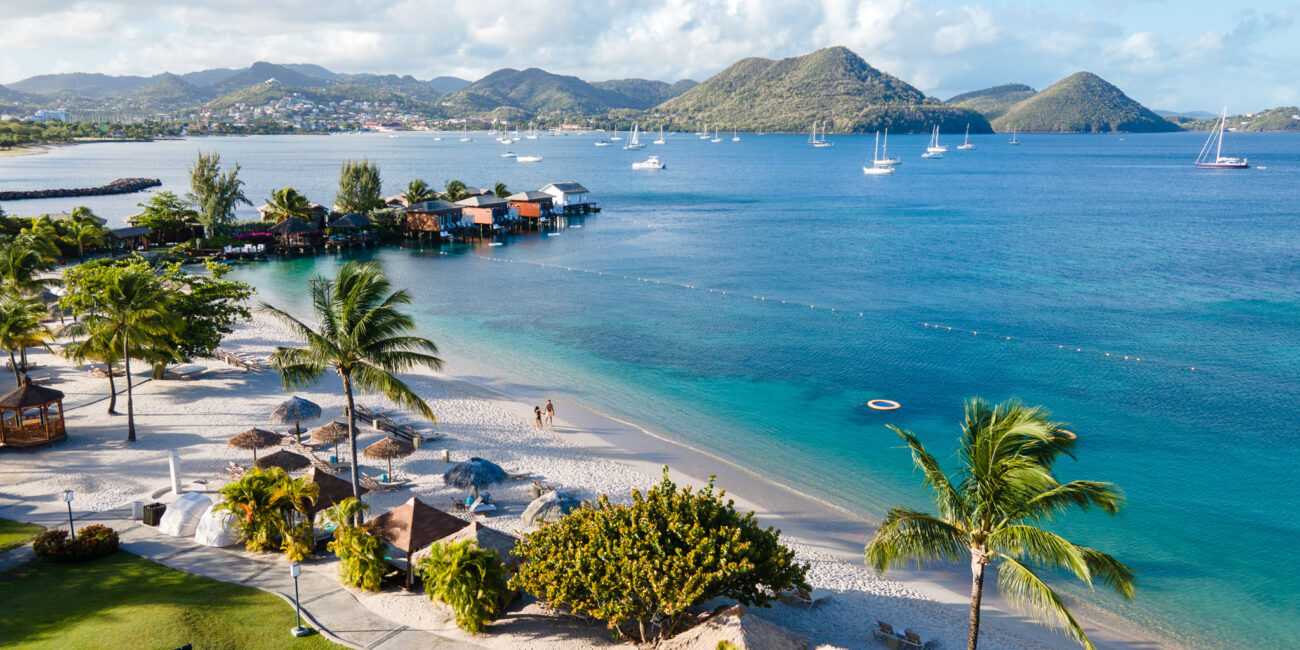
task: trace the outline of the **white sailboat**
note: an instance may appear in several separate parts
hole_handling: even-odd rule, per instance
[[[966,128],[966,132],[964,141],[962,145],[959,145],[958,150],[972,150],[977,147],[969,141],[969,123]]]
[[[708,130],[707,124],[702,124],[703,129],[701,132],[697,132],[698,139],[707,140],[710,138]]]
[[[621,141],[624,139],[619,133],[617,126],[614,131],[614,135],[609,138],[610,141]]]
[[[657,145],[661,145],[666,143],[664,136],[663,126],[661,124],[659,135],[659,137],[652,142]]]
[[[927,148],[927,153],[940,154],[944,153],[948,151],[947,147],[939,144],[939,127],[937,124],[933,130],[931,142]]]
[[[537,132],[535,127],[535,123],[530,123],[530,130],[526,138],[530,140],[536,140],[539,136]]]
[[[473,138],[469,136],[467,130],[467,122],[463,124],[463,134],[459,141],[462,142],[471,142]]]
[[[901,165],[902,163],[900,159],[896,157],[888,157],[887,150],[888,129],[885,129],[883,143],[880,153],[881,155],[876,157],[873,161],[874,166],[879,166],[883,165],[892,166]]]
[[[733,126],[733,136],[731,139],[732,142],[739,142],[741,138],[739,138],[736,130]]]
[[[1195,165],[1198,169],[1244,169],[1249,167],[1248,160],[1244,158],[1226,157],[1222,155],[1222,144],[1226,121],[1226,106],[1222,113],[1220,123],[1217,129],[1212,130],[1210,135],[1197,158]],[[1212,150],[1214,154],[1213,160],[1208,156]]]
[[[828,142],[825,138],[825,129],[824,127],[820,138],[817,134],[817,126],[821,123],[817,121],[814,125],[810,141],[811,145],[816,148],[834,147],[834,142]]]
[[[516,156],[516,161],[520,163],[534,163],[541,162],[543,158],[539,155],[524,155],[520,156]]]
[[[894,168],[891,164],[883,162],[880,156],[880,133],[876,132],[875,149],[873,155],[873,165],[869,167],[865,166],[861,169],[865,175],[878,175],[893,174]]]
[[[1013,126],[1012,136],[1008,144],[1013,145],[1019,145],[1020,143],[1017,138],[1016,134],[1016,130]]]
[[[718,134],[717,126],[715,125],[713,137],[710,140],[711,143],[718,143],[722,141]]]
[[[625,150],[635,150],[645,148],[646,145],[639,141],[639,124],[634,124],[634,128],[631,132],[630,138],[627,144],[622,148]]]
[[[512,158],[516,157],[516,155],[509,146],[509,142],[507,138],[506,147],[506,151],[500,155],[505,158]]]

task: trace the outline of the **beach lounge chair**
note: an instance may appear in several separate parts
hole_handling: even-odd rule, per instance
[[[230,461],[226,469],[227,477],[232,481],[236,481],[240,479],[247,470],[241,465],[233,461]]]
[[[192,380],[205,371],[207,367],[196,365],[171,366],[164,371],[164,379],[187,380]]]
[[[466,506],[466,510],[471,514],[488,516],[497,510],[497,505],[485,502],[482,495],[481,495]]]
[[[799,589],[795,589],[791,594],[791,604],[795,604],[810,608],[827,601],[833,596],[834,592],[824,589],[814,589],[809,592]]]

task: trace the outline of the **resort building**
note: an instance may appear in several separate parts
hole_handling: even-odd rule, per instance
[[[515,218],[524,220],[534,225],[541,219],[551,217],[553,206],[553,197],[549,194],[537,191],[515,193],[507,197],[509,209]]]
[[[457,226],[462,220],[463,206],[440,199],[436,199],[408,207],[405,212],[407,229],[412,232],[431,232],[438,233],[446,231]]]
[[[567,182],[551,183],[543,187],[539,191],[552,197],[554,208],[564,211],[586,211],[592,204],[589,197],[589,191],[579,183],[571,181]]]
[[[455,203],[463,207],[462,226],[497,227],[503,225],[509,216],[509,204],[507,200],[490,194],[468,197]]]

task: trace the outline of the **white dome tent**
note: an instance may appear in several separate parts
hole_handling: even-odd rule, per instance
[[[234,526],[238,519],[235,514],[221,511],[216,511],[214,507],[209,507],[200,518],[195,535],[195,541],[200,544],[213,547],[225,547],[238,543],[241,537]]]
[[[158,527],[160,532],[175,537],[189,537],[194,535],[200,518],[208,508],[212,507],[212,502],[207,496],[197,493],[187,493],[182,495],[169,505],[163,515]]]

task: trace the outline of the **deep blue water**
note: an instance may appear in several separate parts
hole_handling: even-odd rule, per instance
[[[265,137],[78,146],[39,156],[0,159],[0,188],[96,185],[120,176],[160,176],[168,188],[184,192],[187,167],[200,147],[242,164],[249,194],[260,202],[275,187],[292,184],[318,202],[329,203],[342,159],[365,156],[379,162],[390,194],[414,177],[532,190],[553,179],[584,182],[605,210],[554,237],[522,236],[502,246],[383,251],[373,256],[415,296],[419,325],[451,353],[481,358],[536,386],[553,386],[598,408],[721,454],[872,518],[897,503],[925,506],[923,491],[888,424],[913,429],[941,459],[952,459],[964,397],[1018,398],[1045,405],[1080,435],[1077,462],[1064,461],[1060,475],[1118,482],[1130,499],[1122,516],[1074,515],[1056,527],[1073,540],[1112,552],[1140,573],[1139,600],[1123,607],[1100,595],[1088,599],[1152,628],[1199,645],[1300,646],[1300,500],[1293,495],[1300,413],[1300,135],[1231,134],[1229,147],[1263,168],[1234,172],[1197,171],[1190,165],[1203,141],[1199,134],[1104,136],[1021,135],[1021,147],[1006,146],[1006,136],[973,137],[979,149],[922,161],[923,136],[890,138],[891,151],[905,161],[891,177],[863,177],[859,167],[871,153],[871,137],[837,137],[834,149],[809,149],[801,136],[742,136],[742,142],[706,143],[686,134],[640,153],[597,147],[577,136],[518,142],[513,150],[546,156],[537,166],[498,157],[504,147],[481,135],[473,144],[407,133],[390,136]],[[270,302],[299,307],[305,279],[332,272],[338,261],[322,258],[247,266],[240,273]],[[79,200],[116,222],[145,195]],[[5,210],[23,215],[70,208],[76,201],[6,203]],[[904,408],[883,414],[858,406],[874,397],[898,400]],[[633,172],[630,162],[658,153],[669,169]]]

